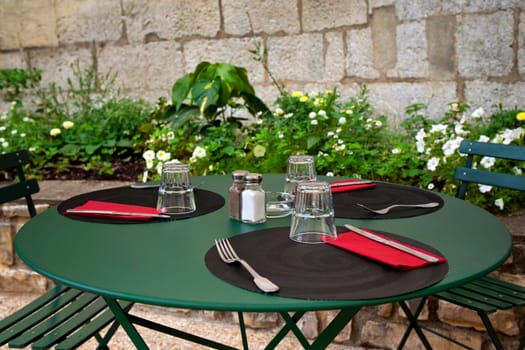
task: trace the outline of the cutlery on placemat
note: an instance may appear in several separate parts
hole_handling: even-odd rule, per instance
[[[330,183],[330,186],[332,187],[351,186],[353,185],[370,184],[374,182],[370,180],[348,180],[350,181],[345,181]]]
[[[440,260],[435,257],[422,252],[397,242],[384,238],[380,236],[364,230],[358,228],[348,224],[346,224],[345,227],[350,230],[358,234],[370,239],[392,247],[412,255],[422,259],[429,262],[437,262]]]
[[[428,202],[430,203],[412,204],[397,204],[391,205],[385,208],[373,209],[365,205],[360,203],[356,203],[356,205],[374,213],[381,215],[386,214],[392,210],[393,208],[402,207],[424,208],[433,208],[439,206],[439,202]]]
[[[143,189],[159,187],[159,184],[145,183],[135,183],[130,185],[130,187],[134,189]]]
[[[127,216],[146,217],[165,218],[172,218],[168,215],[164,214],[147,213],[129,212],[118,211],[108,210],[101,210],[81,209],[68,209],[64,212],[75,214],[75,213],[82,214],[100,214],[104,215]]]
[[[254,283],[256,284],[259,289],[265,292],[276,292],[280,288],[268,279],[260,275],[244,260],[239,258],[228,239],[220,239],[215,241],[215,243],[219,256],[223,262],[228,263],[239,262],[250,273],[253,278]]]

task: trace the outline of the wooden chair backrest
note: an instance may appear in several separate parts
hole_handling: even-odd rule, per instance
[[[36,209],[31,195],[35,193],[39,192],[39,186],[37,181],[33,179],[27,180],[24,174],[23,166],[30,163],[28,151],[22,150],[0,155],[0,171],[14,171],[17,181],[16,181],[5,186],[0,187],[0,204],[16,200],[21,198],[25,198],[30,216],[33,217],[36,215]]]
[[[459,149],[460,153],[466,154],[467,158],[465,166],[460,166],[455,168],[454,178],[461,181],[457,196],[459,198],[464,199],[467,189],[469,183],[483,184],[492,186],[525,191],[525,176],[482,169],[473,169],[474,156],[485,157],[493,157],[497,159],[505,159],[511,161],[525,161],[525,146],[521,146],[500,144],[463,140],[460,145]]]

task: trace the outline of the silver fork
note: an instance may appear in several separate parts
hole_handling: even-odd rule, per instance
[[[227,239],[220,239],[214,241],[219,255],[222,261],[229,264],[230,263],[237,262],[241,263],[246,270],[250,273],[253,278],[254,282],[259,289],[265,292],[276,292],[280,288],[268,279],[260,275],[244,260],[239,257]]]
[[[439,202],[428,202],[430,203],[412,204],[397,204],[391,205],[387,207],[379,209],[374,209],[370,208],[365,205],[360,203],[355,204],[359,206],[374,213],[382,215],[382,214],[386,214],[391,210],[394,208],[399,207],[408,207],[427,208],[431,208],[439,206]]]

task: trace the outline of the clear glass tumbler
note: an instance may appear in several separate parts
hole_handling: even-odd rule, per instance
[[[296,189],[298,182],[311,182],[316,181],[316,172],[315,168],[314,157],[310,155],[293,155],[288,158],[287,169],[285,180],[286,182],[284,191],[291,194],[295,194]]]
[[[189,165],[181,163],[168,162],[163,164],[161,178],[158,195],[157,210],[160,212],[168,214],[181,214],[190,213],[196,210],[196,207],[193,188],[191,182]]]
[[[337,238],[331,189],[327,182],[303,182],[298,184],[295,199],[295,206],[292,213],[292,218],[290,234],[290,239],[302,243],[324,243],[324,238]]]

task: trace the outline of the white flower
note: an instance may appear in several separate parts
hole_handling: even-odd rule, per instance
[[[483,108],[479,107],[481,108],[476,109],[471,115],[472,118],[479,118],[483,116],[484,115],[484,111]]]
[[[428,190],[433,190],[435,187],[434,182],[433,184],[432,182],[428,184],[427,187]]]
[[[401,150],[399,147],[395,147],[397,148],[394,148],[391,150],[392,154],[398,154],[402,151]]]
[[[328,172],[327,171],[326,176],[333,177],[334,175],[334,173],[332,172]]]
[[[171,156],[171,154],[162,150],[161,150],[156,153],[156,158],[161,161],[166,161],[170,160]]]
[[[432,125],[430,132],[431,133],[436,133],[440,132],[444,134],[445,133],[447,129],[447,125],[445,124],[434,124],[436,125]]]
[[[146,167],[147,169],[151,169],[153,167],[154,163],[152,159],[146,159]]]
[[[6,127],[4,126],[0,126],[0,131],[5,131],[6,129]]]
[[[332,131],[329,131],[327,134],[327,137],[332,137],[336,134]]]
[[[520,138],[524,131],[524,129],[520,127],[519,128],[513,129],[505,129],[501,135],[503,138],[502,144],[509,144],[515,140]]]
[[[288,113],[283,116],[285,119],[291,118],[293,115],[293,113]]]
[[[13,135],[16,135],[18,131],[15,129],[11,131],[12,136]]]
[[[2,147],[6,148],[10,145],[9,144],[7,141],[5,141],[3,142],[2,143]]]
[[[325,117],[326,115],[326,111],[322,110],[321,109],[318,113],[318,115]]]
[[[479,191],[482,193],[486,193],[490,191],[491,191],[492,187],[493,186],[478,184],[479,188]]]
[[[64,121],[62,124],[62,125],[65,129],[69,129],[73,127],[74,125],[75,124],[71,121]]]
[[[156,169],[157,173],[162,174],[162,170],[163,164],[159,162],[158,164],[157,162]]]
[[[143,158],[147,161],[153,161],[155,157],[155,152],[152,150],[148,150],[143,153]]]
[[[466,135],[470,132],[468,131],[463,129],[463,125],[461,123],[457,123],[454,128],[455,133],[458,135]]]
[[[426,135],[425,131],[423,130],[425,129],[421,129],[417,132],[416,137],[416,139],[417,141],[424,140],[424,139]]]
[[[343,130],[341,128],[337,128],[335,131],[337,133],[339,133]]]
[[[314,112],[310,112],[308,116],[309,116],[310,119],[313,119],[318,115]]]
[[[515,167],[512,168],[513,173],[516,175],[522,175],[523,173],[522,169],[515,166]]]
[[[480,135],[479,139],[477,140],[480,142],[489,142],[490,140],[490,138],[488,136],[484,135]]]
[[[420,153],[423,153],[425,150],[425,144],[424,140],[420,141],[417,141],[416,144],[417,151]]]
[[[175,138],[174,132],[173,131],[169,131],[166,135],[168,140],[171,140]]]
[[[505,209],[504,208],[504,202],[503,198],[499,198],[494,201],[495,206],[499,208],[501,210]]]
[[[311,121],[311,125],[318,125],[318,121],[314,119],[312,120]]]
[[[453,154],[458,149],[463,138],[459,137],[454,138],[456,139],[449,140],[442,146],[442,150],[443,150],[445,156],[449,156]]]
[[[284,134],[283,133],[279,133],[278,136],[279,139],[283,139],[284,138]]]
[[[266,148],[264,146],[260,145],[256,145],[253,150],[254,156],[258,158],[264,157],[264,156],[266,152]]]
[[[435,171],[436,169],[439,164],[439,158],[435,157],[431,157],[427,162],[427,168],[431,171]]]
[[[377,120],[376,122],[375,120],[375,126],[377,127],[381,127],[383,125],[381,121]]]
[[[493,157],[489,157],[485,156],[480,160],[480,164],[485,168],[488,169],[492,167],[495,163],[496,159]]]
[[[192,154],[192,158],[205,158],[207,154],[205,149],[199,146],[196,146]]]
[[[54,137],[59,135],[61,132],[62,131],[58,128],[54,128],[50,130],[50,135]]]
[[[346,123],[346,118],[344,117],[340,117],[338,121],[338,125],[339,124],[341,125]]]
[[[284,111],[280,108],[276,108],[274,114],[277,116],[283,115],[284,113]]]

